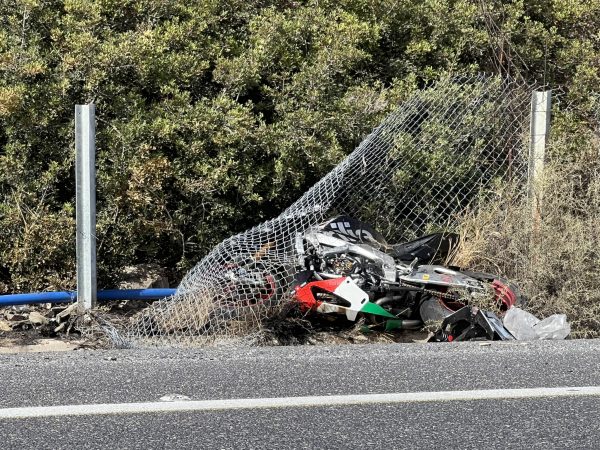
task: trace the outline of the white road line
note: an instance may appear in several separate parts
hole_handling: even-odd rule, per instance
[[[586,386],[582,387],[535,388],[517,389],[477,390],[374,394],[296,397],[231,399],[217,400],[158,402],[105,404],[67,405],[40,407],[24,407],[0,409],[0,419],[64,416],[77,416],[146,413],[188,412],[193,411],[238,410],[264,408],[339,406],[428,402],[508,399],[562,397],[600,396],[600,386]]]

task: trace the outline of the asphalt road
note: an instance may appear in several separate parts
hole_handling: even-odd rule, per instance
[[[177,394],[196,400],[250,399],[325,396],[413,393],[447,391],[468,391],[540,388],[600,386],[600,341],[565,341],[561,342],[497,343],[482,346],[478,343],[357,345],[330,347],[302,347],[233,349],[84,351],[0,356],[0,414],[8,408],[32,408],[63,405],[86,405],[159,402],[162,396]],[[255,407],[211,410],[90,414],[81,416],[53,416],[0,419],[3,448],[345,448],[368,447],[425,448],[599,448],[600,397],[596,395],[524,398],[483,398],[466,400],[407,401],[387,403],[332,405],[328,401],[310,406]]]

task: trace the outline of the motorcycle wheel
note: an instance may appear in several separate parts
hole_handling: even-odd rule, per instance
[[[496,280],[497,280],[511,290],[515,297],[515,303],[511,306],[516,306],[523,307],[526,303],[526,299],[521,293],[519,289],[515,284],[510,282],[505,278],[492,274],[484,272],[466,271],[460,271],[465,275],[473,278],[479,281],[491,284]]]

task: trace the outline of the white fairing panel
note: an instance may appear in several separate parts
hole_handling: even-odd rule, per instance
[[[364,305],[364,304],[368,302],[368,294],[364,291],[351,279],[347,278],[342,284],[335,289],[334,294],[350,303],[350,307],[341,306],[324,302],[316,309],[319,311],[325,313],[336,313],[345,312],[347,319],[351,321],[355,321],[358,314]]]

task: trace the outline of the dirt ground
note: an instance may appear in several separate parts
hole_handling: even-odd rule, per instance
[[[70,340],[66,340],[59,338],[50,338],[32,339],[27,336],[24,340],[22,336],[15,337],[6,337],[0,337],[0,354],[23,353],[51,352],[62,351],[70,351],[82,348],[83,341],[74,339]]]
[[[88,338],[82,331],[76,318],[74,305],[65,304],[61,305],[38,305],[14,306],[0,309],[0,354],[13,353],[56,351],[69,351],[84,348],[94,347],[95,343]]]

